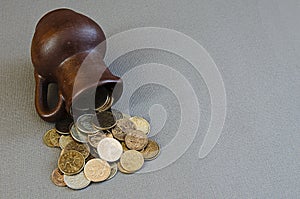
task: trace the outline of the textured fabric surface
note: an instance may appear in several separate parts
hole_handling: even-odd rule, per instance
[[[300,49],[299,4],[297,0],[280,1],[275,0],[249,1],[226,0],[182,1],[165,0],[161,1],[132,0],[116,1],[37,1],[31,0],[17,1],[0,1],[1,16],[0,23],[0,76],[1,134],[0,145],[1,157],[0,198],[164,198],[296,198],[300,196],[300,101],[300,82],[299,55]],[[108,37],[117,33],[133,28],[148,26],[168,28],[182,32],[199,42],[210,54],[218,66],[225,85],[227,98],[227,115],[224,129],[216,146],[206,158],[198,159],[199,149],[208,126],[210,115],[210,103],[208,90],[201,76],[194,73],[188,63],[171,54],[152,50],[142,50],[127,54],[121,57],[112,64],[111,71],[121,76],[119,65],[129,68],[152,60],[173,66],[184,74],[193,86],[198,97],[201,114],[199,131],[191,146],[179,159],[167,167],[157,171],[144,174],[126,175],[118,174],[113,180],[100,184],[94,184],[80,192],[54,186],[48,177],[56,165],[60,150],[47,148],[42,142],[43,133],[54,126],[41,120],[35,112],[34,103],[34,86],[33,69],[30,58],[30,43],[36,23],[43,14],[58,7],[68,7],[90,16],[101,25]],[[166,146],[177,128],[179,109],[175,97],[165,88],[146,85],[137,91],[130,101],[132,113],[148,117],[148,107],[154,104],[161,104],[168,113],[166,123],[161,133],[155,135],[156,139],[162,146]]]

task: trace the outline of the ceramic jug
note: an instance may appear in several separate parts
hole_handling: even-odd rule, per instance
[[[118,77],[112,74],[104,64],[103,59],[106,50],[105,37],[104,33],[100,26],[88,17],[69,9],[58,9],[45,14],[37,23],[31,46],[31,57],[34,68],[34,74],[36,83],[35,94],[35,104],[36,110],[40,117],[46,121],[51,122],[56,122],[70,113],[71,109],[77,108],[80,110],[90,109],[92,107],[81,107],[90,104],[81,102],[85,102],[94,97],[96,103],[91,106],[101,106],[109,94],[116,102],[122,93],[122,80]],[[58,103],[54,108],[50,109],[47,101],[48,86],[52,83],[57,84],[58,90]],[[96,47],[101,44],[101,48],[94,52]],[[100,74],[98,79],[95,80],[95,74]],[[95,94],[93,97],[89,93]],[[79,104],[78,108],[74,104]],[[95,89],[95,93],[91,92]]]

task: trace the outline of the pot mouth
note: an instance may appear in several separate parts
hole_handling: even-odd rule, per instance
[[[123,89],[123,84],[121,79],[114,81],[108,80],[99,82],[86,88],[80,92],[76,93],[76,95],[73,95],[72,101],[69,110],[67,110],[70,114],[71,115],[75,118],[83,114],[88,114],[92,113],[105,111],[111,108],[111,107],[120,97],[122,93]]]

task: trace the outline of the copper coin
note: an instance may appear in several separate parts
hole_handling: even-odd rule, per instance
[[[64,149],[64,151],[74,150],[79,152],[84,156],[82,157],[87,158],[89,156],[90,150],[89,146],[87,144],[79,143],[75,141],[72,141],[66,145]]]
[[[64,174],[57,168],[55,169],[54,169],[51,175],[51,179],[53,183],[57,186],[63,187],[67,185],[65,184],[64,179]]]
[[[141,131],[137,130],[132,130],[126,135],[125,140],[126,145],[129,149],[136,150],[142,150],[148,143],[148,139],[145,133]]]
[[[69,128],[72,123],[73,123],[73,119],[69,117],[64,119],[63,119],[57,122],[56,121],[55,127],[57,132],[61,134],[69,134]]]
[[[151,160],[159,154],[160,150],[160,148],[158,144],[154,141],[149,139],[148,142],[147,146],[146,146],[141,152],[145,160]]]
[[[87,179],[93,182],[100,182],[105,180],[109,177],[111,172],[111,168],[109,164],[105,161],[101,159],[96,158],[87,162],[84,168],[84,173]]]
[[[93,119],[93,123],[94,127],[100,130],[104,130],[109,129],[115,126],[116,122],[116,121],[112,113],[108,111],[103,111],[105,112],[99,112],[95,115]]]
[[[128,150],[130,151],[125,151],[122,155],[120,159],[120,163],[122,167],[123,168],[127,171],[130,172],[134,172],[138,170],[142,167],[144,163],[144,159],[141,153],[135,150]]]
[[[79,173],[83,168],[85,162],[84,159],[83,155],[77,151],[73,150],[68,150],[70,151],[65,151],[59,158],[58,163],[58,167],[60,171],[66,175],[73,175]]]

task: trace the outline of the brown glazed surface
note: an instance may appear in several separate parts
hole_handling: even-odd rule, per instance
[[[41,18],[36,27],[32,41],[31,52],[31,58],[35,69],[34,73],[36,82],[35,103],[36,109],[41,118],[49,122],[53,122],[57,121],[68,114],[73,101],[85,94],[87,90],[102,86],[106,88],[110,96],[117,83],[118,85],[118,91],[114,93],[114,101],[117,101],[122,92],[122,82],[120,78],[112,74],[107,68],[102,60],[105,54],[106,47],[105,42],[105,35],[101,28],[92,19],[68,9],[58,9],[48,13]],[[57,106],[50,110],[48,106],[47,99],[48,85],[51,83],[57,83],[58,87],[59,97]],[[92,59],[85,59],[91,57],[91,52],[96,46],[98,52],[94,54]],[[95,81],[95,74],[100,74]],[[101,49],[97,46],[101,43]]]

